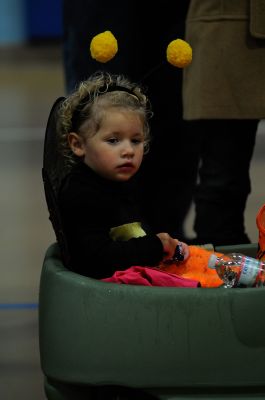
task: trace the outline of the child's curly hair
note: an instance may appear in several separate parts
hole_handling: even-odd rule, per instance
[[[66,157],[68,162],[72,163],[77,161],[76,157],[72,152],[68,144],[68,133],[75,132],[82,136],[92,136],[96,134],[100,127],[104,113],[109,108],[119,108],[133,111],[139,114],[142,119],[145,139],[145,152],[149,150],[150,134],[150,130],[148,121],[152,114],[150,104],[141,87],[131,82],[122,75],[112,75],[104,72],[98,72],[95,74],[91,75],[89,79],[80,83],[76,91],[67,97],[62,103],[58,111],[59,116],[57,126],[57,133],[59,142],[59,146],[64,157]]]

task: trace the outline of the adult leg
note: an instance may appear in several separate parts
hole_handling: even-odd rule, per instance
[[[249,243],[249,239],[245,231],[244,220],[244,213],[247,199],[251,189],[251,185],[249,171],[254,148],[258,121],[256,120],[202,120],[193,122],[193,129],[201,132],[202,137],[201,150],[201,165],[199,169],[199,180],[195,196],[195,207],[196,213],[194,229],[197,235],[197,242],[203,243],[210,242],[216,245],[223,245],[243,243]]]
[[[167,46],[172,39],[184,36],[184,23],[189,1],[178,2],[172,10],[172,4],[168,7],[164,6],[158,13],[159,17],[158,21],[153,21],[153,26],[159,26],[159,32],[155,34],[154,27],[147,32],[149,47],[149,53],[146,53],[146,47],[142,49],[142,54],[148,57],[152,54],[156,57],[149,69],[160,64],[160,68],[148,75],[144,80],[147,87],[154,115],[150,122],[152,138],[150,152],[145,158],[142,169],[144,202],[146,206],[146,214],[151,225],[155,231],[162,231],[170,233],[174,237],[185,240],[183,229],[183,224],[192,201],[193,190],[197,172],[197,162],[193,149],[193,144],[189,139],[186,124],[182,117],[182,70],[174,67],[166,62],[165,55]],[[170,8],[171,13],[167,13]]]

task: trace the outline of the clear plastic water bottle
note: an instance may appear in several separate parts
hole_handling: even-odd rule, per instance
[[[214,254],[211,255],[208,262],[208,268],[215,268],[219,276],[224,282],[224,287],[228,288],[237,287],[260,287],[265,286],[265,263],[254,258],[246,256],[240,253],[230,253],[219,257]]]

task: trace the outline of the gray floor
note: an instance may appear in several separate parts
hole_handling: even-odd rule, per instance
[[[49,244],[54,241],[54,235],[49,222],[43,190],[41,175],[43,140],[45,125],[51,105],[56,97],[64,94],[61,52],[58,46],[47,47],[43,46],[39,48],[0,48],[0,95],[1,99],[0,118],[0,169],[1,193],[0,197],[1,227],[0,235],[1,251],[0,308],[0,400],[41,400],[45,398],[43,391],[43,380],[39,362],[37,318],[38,286],[44,252]],[[251,169],[252,185],[252,193],[248,201],[246,212],[246,228],[253,242],[257,241],[258,235],[255,219],[258,210],[265,201],[264,173],[265,163],[264,153],[265,149],[265,124],[261,124]],[[187,220],[187,232],[192,235],[192,220],[194,211],[192,209]]]

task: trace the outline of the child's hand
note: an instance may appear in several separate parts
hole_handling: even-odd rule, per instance
[[[178,244],[179,243],[177,239],[172,238],[168,233],[158,233],[157,235],[159,238],[161,240],[164,252],[164,259],[172,258],[175,252],[176,247]]]
[[[163,246],[165,257],[164,255],[163,261],[170,260],[170,262],[183,261],[187,259],[189,255],[189,248],[187,244],[183,242],[179,242],[178,240],[173,238],[167,233],[159,233],[157,235],[161,241]],[[180,256],[183,255],[183,257]]]

